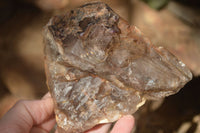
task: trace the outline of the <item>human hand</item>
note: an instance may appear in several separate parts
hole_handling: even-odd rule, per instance
[[[55,124],[55,119],[53,111],[53,102],[49,92],[40,100],[21,100],[16,103],[0,120],[0,132],[5,133],[45,133],[50,132],[50,131],[53,127]]]
[[[11,132],[18,133],[48,133],[52,129],[55,124],[55,117],[53,111],[53,102],[51,97],[49,93],[48,93],[40,100],[23,100],[16,103],[0,120],[0,132],[5,133],[13,133]],[[129,115],[127,115],[118,120],[114,126],[111,132],[112,133],[130,133],[134,125],[134,120],[133,116]],[[95,127],[87,131],[86,133],[104,133],[108,132],[109,128],[110,128],[111,124],[103,124]]]

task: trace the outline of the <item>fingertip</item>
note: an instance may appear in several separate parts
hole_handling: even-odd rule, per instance
[[[102,124],[98,125],[87,131],[84,133],[107,133],[109,131],[111,124],[109,123],[105,124]]]
[[[111,133],[130,133],[132,130],[134,126],[134,117],[131,115],[128,115],[124,116],[117,121],[112,130]]]
[[[132,123],[133,124],[134,124],[134,120],[135,120],[133,116],[131,115],[128,115],[124,116],[120,119],[124,121],[128,121]]]
[[[51,96],[50,92],[48,92],[41,98],[44,99],[51,98]]]
[[[55,133],[58,133],[58,130],[56,129]]]

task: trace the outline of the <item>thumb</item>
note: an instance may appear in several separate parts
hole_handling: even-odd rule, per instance
[[[28,133],[34,125],[38,125],[47,120],[53,115],[53,102],[51,98],[44,98],[46,99],[38,100],[34,100],[30,101],[26,100],[21,100],[16,103],[2,118],[0,121],[0,131],[4,131],[6,133],[10,132],[21,133]]]

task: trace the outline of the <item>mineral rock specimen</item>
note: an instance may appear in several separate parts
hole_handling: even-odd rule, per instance
[[[130,25],[113,11],[109,6],[101,2],[89,3],[60,16],[56,16],[51,19],[45,28],[45,58],[47,82],[52,96],[54,100],[56,119],[60,132],[74,133],[86,131],[98,124],[103,123],[113,122],[117,120],[122,116],[128,114],[133,114],[138,108],[144,104],[146,99],[158,99],[178,92],[192,77],[191,73],[184,64],[168,51],[161,47],[154,47],[149,40],[143,36],[139,29]]]

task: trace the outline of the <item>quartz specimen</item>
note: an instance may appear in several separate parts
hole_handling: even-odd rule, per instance
[[[149,40],[145,38],[137,27],[131,26],[119,16],[107,5],[101,2],[95,2],[86,4],[63,15],[53,17],[46,26],[44,32],[45,44],[45,66],[48,86],[51,94],[54,100],[56,119],[60,133],[63,132],[72,133],[83,132],[93,127],[98,124],[103,123],[113,122],[117,120],[122,116],[128,114],[133,114],[138,108],[144,104],[146,99],[158,99],[176,93],[192,78],[192,74],[184,64],[168,51],[161,47],[154,47]]]

